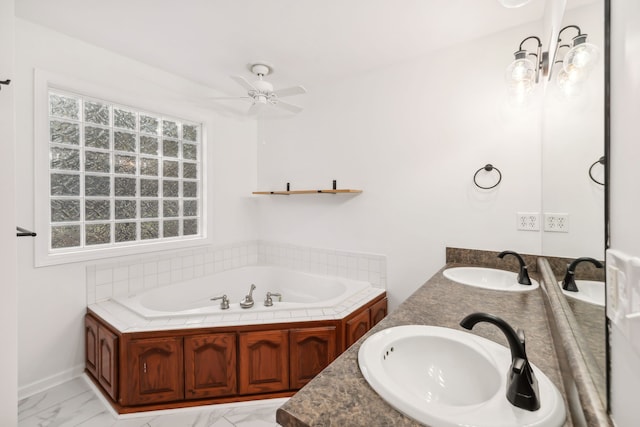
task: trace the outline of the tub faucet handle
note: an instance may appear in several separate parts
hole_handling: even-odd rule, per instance
[[[267,292],[266,297],[264,302],[264,306],[271,307],[269,306],[273,306],[273,301],[272,297],[278,297],[278,302],[281,302],[282,298],[282,294],[278,293]]]
[[[221,309],[224,310],[229,309],[229,300],[226,294],[223,295],[218,297],[211,298],[211,301],[220,300],[222,300],[220,306]]]

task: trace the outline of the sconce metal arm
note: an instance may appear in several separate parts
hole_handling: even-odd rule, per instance
[[[571,28],[576,29],[578,33],[577,36],[578,36],[582,35],[580,27],[576,25],[567,25],[560,30],[558,34],[558,43],[562,42],[561,41],[561,36],[564,31]]]

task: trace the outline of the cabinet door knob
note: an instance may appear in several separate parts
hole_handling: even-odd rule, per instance
[[[147,373],[147,365],[145,361],[143,364],[143,372],[146,373]]]

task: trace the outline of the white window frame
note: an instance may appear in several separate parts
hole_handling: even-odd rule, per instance
[[[42,70],[36,69],[34,75],[34,165],[35,185],[34,192],[35,224],[38,235],[35,239],[35,267],[86,261],[112,257],[127,256],[157,251],[183,249],[211,244],[211,239],[208,235],[207,160],[207,118],[195,109],[190,109],[183,106],[176,108],[171,101],[159,102],[160,94],[153,94],[152,101],[146,100],[144,96],[135,96],[76,79]],[[200,156],[199,234],[192,237],[183,236],[175,240],[149,240],[130,242],[124,245],[73,248],[51,250],[50,193],[50,176],[49,165],[50,161],[49,124],[49,89],[73,93],[86,97],[99,99],[112,103],[176,118],[186,118],[185,121],[201,123]]]

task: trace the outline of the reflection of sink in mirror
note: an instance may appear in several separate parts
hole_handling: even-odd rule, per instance
[[[514,407],[506,398],[507,372],[511,364],[511,355],[509,349],[494,342],[470,333],[442,327],[419,325],[406,325],[383,330],[368,338],[359,349],[358,362],[364,377],[375,391],[394,408],[421,423],[437,426],[523,426],[555,427],[563,425],[565,418],[564,402],[558,390],[540,370],[533,366],[538,383],[541,406],[536,412]]]
[[[443,275],[448,279],[461,284],[477,287],[496,290],[509,291],[529,291],[537,288],[540,284],[535,280],[531,280],[532,285],[522,285],[517,282],[517,273],[497,269],[478,267],[454,267],[443,270]]]
[[[585,302],[603,307],[605,304],[605,283],[601,281],[583,280],[575,280],[576,284],[578,288],[578,292],[567,291],[562,289],[563,294],[568,297]],[[558,286],[562,286],[562,282],[560,281]]]

